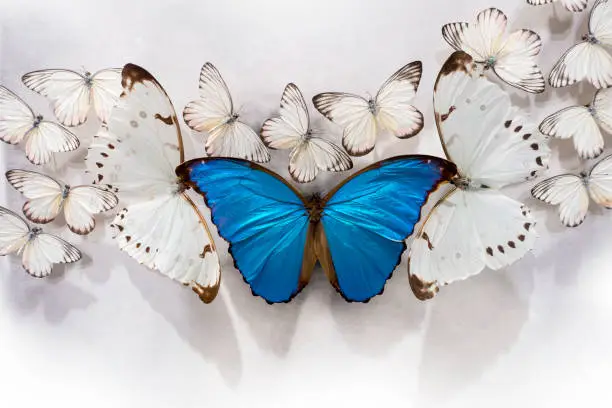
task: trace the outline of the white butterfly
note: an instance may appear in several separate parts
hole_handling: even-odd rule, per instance
[[[28,88],[50,99],[55,115],[59,122],[67,126],[76,126],[85,122],[92,106],[99,120],[105,124],[108,120],[112,109],[117,103],[122,90],[121,81],[121,68],[111,68],[101,70],[93,74],[87,71],[82,74],[71,70],[61,69],[50,69],[31,72],[24,75],[21,80]]]
[[[0,257],[13,253],[22,256],[22,266],[27,273],[39,279],[50,275],[54,264],[75,262],[81,259],[81,252],[72,245],[57,236],[45,233],[38,227],[31,228],[20,216],[4,207],[0,207]]]
[[[553,68],[549,77],[549,84],[554,87],[564,87],[586,79],[597,88],[604,88],[612,85],[612,56],[606,48],[612,46],[612,4],[607,0],[598,0],[594,5],[590,14],[588,29],[588,33],[583,37],[583,41],[575,45],[565,52]]]
[[[108,129],[102,129],[95,138],[88,152],[87,163],[89,171],[95,175],[95,183],[104,184],[117,191],[125,207],[116,217],[112,224],[116,240],[120,248],[140,263],[192,288],[205,303],[211,302],[218,293],[220,281],[220,265],[214,242],[204,218],[186,192],[187,187],[176,176],[175,167],[184,161],[183,142],[178,121],[172,103],[162,87],[152,75],[142,68],[129,63],[123,70],[124,93],[108,124]]]
[[[234,109],[233,102],[228,88],[218,70],[208,61],[201,69],[199,84],[200,98],[187,104],[184,110],[183,115],[186,124],[192,129],[199,132],[208,132],[208,138],[205,146],[207,154],[211,156],[232,157],[240,158],[262,163],[270,161],[270,153],[260,138],[251,127],[239,121],[239,115]]]
[[[280,116],[266,120],[261,128],[261,136],[265,144],[272,149],[292,149],[290,155],[289,172],[293,179],[300,183],[313,182],[320,170],[337,172],[351,169],[353,164],[350,158],[342,148],[331,142],[313,134],[313,130],[310,127],[310,120],[307,105],[301,92],[295,84],[291,83],[286,86],[281,99]]]
[[[595,164],[588,173],[584,172],[579,175],[569,174],[561,174],[538,183],[531,191],[533,197],[552,205],[559,206],[559,214],[561,222],[568,227],[575,227],[582,224],[587,215],[589,204],[589,196],[595,203],[612,210],[612,154]]]
[[[410,284],[415,295],[422,300],[433,298],[440,286],[478,274],[486,267],[499,269],[517,261],[533,248],[536,236],[534,219],[525,205],[503,194],[500,189],[505,186],[530,179],[546,168],[550,152],[545,140],[511,103],[510,96],[497,85],[489,81],[475,69],[472,58],[466,53],[456,52],[445,63],[435,84],[434,107],[437,127],[446,156],[458,166],[458,176],[453,181],[454,187],[436,203],[414,240],[410,251],[409,264]]]
[[[63,209],[66,222],[72,232],[82,235],[90,233],[95,228],[95,221],[93,215],[107,211],[115,207],[118,203],[117,197],[111,192],[96,186],[89,186],[85,185],[72,187],[61,183],[50,177],[36,172],[21,170],[9,170],[5,176],[11,185],[28,199],[23,206],[23,212],[27,219],[35,223],[44,224],[53,221]]]
[[[26,156],[33,164],[40,165],[50,162],[54,153],[74,151],[78,148],[80,143],[77,137],[67,129],[59,124],[43,120],[42,116],[34,113],[24,101],[11,91],[0,85],[0,139],[9,144],[19,144],[25,141],[25,148]]]
[[[597,91],[591,104],[587,106],[574,106],[568,107],[547,117],[540,125],[540,131],[545,135],[561,139],[567,139],[572,138],[574,143],[575,148],[581,158],[590,159],[598,156],[603,152],[604,146],[604,141],[601,129],[608,133],[612,133],[612,89],[607,88]]]
[[[489,8],[478,13],[476,24],[469,24],[464,22],[447,24],[443,26],[442,31],[443,38],[456,50],[461,50],[471,55],[475,62],[484,66],[485,70],[492,69],[501,80],[512,86],[530,93],[542,93],[545,88],[545,81],[541,70],[537,64],[536,57],[540,52],[542,43],[539,35],[531,30],[523,29],[515,31],[506,37],[507,18],[502,11],[495,8]]]
[[[540,5],[549,4],[554,2],[558,2],[562,3],[565,8],[570,11],[575,12],[579,12],[584,10],[587,6],[589,0],[527,0],[527,3],[531,5]]]
[[[314,96],[313,101],[315,108],[330,120],[344,129],[342,143],[347,152],[353,156],[362,156],[371,152],[374,148],[379,132],[385,130],[391,132],[397,137],[403,139],[413,137],[423,129],[423,114],[410,103],[415,96],[420,82],[422,71],[422,64],[419,60],[406,65],[393,74],[382,86],[374,98],[366,99],[360,96],[348,93],[332,92],[322,93]]]

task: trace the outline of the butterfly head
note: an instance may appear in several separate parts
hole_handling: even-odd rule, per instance
[[[468,177],[458,175],[450,181],[451,183],[461,190],[477,190],[490,188],[488,186],[478,183],[476,183]]]
[[[310,221],[314,223],[319,222],[323,214],[324,205],[322,196],[318,193],[314,193],[308,200],[307,204],[307,208],[309,213]]]
[[[34,227],[30,230],[28,238],[30,240],[36,239],[35,238],[42,233],[42,229],[39,227]]]
[[[490,56],[486,59],[485,64],[485,69],[489,69],[494,67],[496,62],[496,57],[494,56]]]
[[[599,44],[600,42],[593,34],[589,33],[587,34],[585,34],[582,38],[583,41],[593,44]]]
[[[33,127],[37,127],[43,120],[43,116],[39,114],[39,115],[36,116],[33,125]]]
[[[66,199],[68,196],[70,192],[70,186],[66,184],[67,185],[64,185],[62,192],[62,199]]]
[[[237,113],[232,113],[232,114],[228,119],[226,123],[227,124],[231,124],[237,121],[239,117],[239,114]]]
[[[368,101],[368,107],[370,111],[373,115],[376,115],[378,111],[378,107],[375,99],[371,97],[370,97]]]
[[[84,79],[85,83],[87,86],[91,86],[92,82],[92,76],[91,72],[87,71],[85,71],[84,74]]]

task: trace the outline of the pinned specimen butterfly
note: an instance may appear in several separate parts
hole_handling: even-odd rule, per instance
[[[582,11],[586,8],[588,4],[588,0],[527,0],[527,3],[531,5],[540,5],[549,4],[555,2],[560,2],[568,10],[574,12],[578,12]]]
[[[540,125],[540,131],[545,135],[560,139],[567,139],[572,138],[576,150],[581,158],[588,159],[594,158],[600,155],[604,149],[604,141],[601,129],[608,133],[612,133],[612,89],[605,88],[597,91],[591,104],[587,106],[574,106],[568,107],[547,117]]]
[[[80,143],[77,137],[66,128],[56,123],[44,120],[42,116],[35,113],[24,101],[11,91],[0,85],[0,139],[9,144],[20,144],[25,142],[24,150],[29,161],[37,165],[42,165],[50,162],[54,153],[74,151],[79,147]]]
[[[434,94],[434,110],[439,136],[447,157],[457,165],[458,174],[452,181],[453,187],[437,202],[414,239],[411,247],[408,266],[411,287],[418,299],[425,300],[434,297],[440,286],[478,274],[486,267],[499,269],[517,261],[533,248],[536,237],[535,220],[525,205],[506,196],[500,191],[502,187],[529,179],[546,169],[550,151],[545,140],[511,103],[510,96],[498,86],[488,80],[475,68],[472,57],[462,52],[455,52],[444,64],[436,82]]]
[[[589,196],[595,203],[608,209],[612,209],[612,154],[597,162],[588,173],[584,172],[579,175],[571,174],[561,174],[545,180],[537,184],[531,191],[533,197],[552,205],[559,206],[559,216],[562,223],[568,227],[575,227],[583,223],[587,215],[590,201]]]
[[[239,115],[234,109],[232,98],[228,88],[216,67],[208,61],[201,69],[199,83],[200,98],[187,104],[183,113],[184,120],[189,127],[195,131],[208,133],[208,138],[205,145],[206,151],[209,156],[218,156],[242,158],[262,163],[270,161],[270,154],[260,138],[251,127],[239,121]]]
[[[575,45],[565,52],[553,68],[549,77],[549,84],[554,87],[565,87],[586,79],[597,88],[604,88],[612,85],[612,56],[606,48],[612,46],[612,4],[607,0],[597,0],[590,12],[588,34],[583,36],[583,41]]]
[[[377,138],[380,132],[385,130],[390,132],[400,139],[410,138],[418,134],[423,129],[423,114],[410,103],[417,93],[422,73],[422,64],[419,60],[406,65],[393,74],[381,87],[374,98],[366,99],[360,96],[348,93],[332,92],[322,93],[314,96],[313,101],[315,108],[331,121],[343,127],[343,136],[342,143],[347,152],[353,156],[362,156],[368,154],[374,149]]]
[[[382,292],[406,247],[405,240],[412,232],[420,217],[421,208],[432,191],[455,174],[455,166],[443,159],[427,156],[415,155],[394,157],[374,164],[351,176],[324,196],[316,195],[307,199],[277,174],[249,161],[224,158],[208,158],[191,160],[176,168],[179,178],[203,195],[221,236],[228,241],[235,265],[251,288],[254,295],[261,296],[269,303],[288,302],[306,286],[318,259],[330,282],[347,301],[365,302]]]
[[[117,103],[122,90],[121,81],[121,68],[111,68],[98,71],[93,74],[87,71],[83,73],[65,69],[50,69],[34,71],[23,75],[22,81],[26,87],[48,98],[51,102],[56,117],[61,124],[71,127],[83,124],[87,119],[89,111],[93,108],[99,120],[104,124],[108,121],[112,109]]]
[[[184,160],[183,140],[174,108],[166,92],[153,76],[142,68],[129,63],[123,68],[122,79],[124,90],[120,102],[113,112],[107,128],[99,132],[88,152],[87,163],[89,171],[95,175],[95,182],[117,192],[125,208],[119,212],[112,224],[115,239],[120,248],[140,263],[192,288],[204,302],[209,303],[217,296],[220,282],[220,267],[215,245],[204,218],[187,193],[187,186],[178,180],[174,172],[176,166]]]
[[[261,136],[265,144],[272,149],[291,149],[289,168],[289,172],[293,179],[300,183],[313,182],[320,170],[337,172],[351,169],[353,164],[350,158],[343,149],[331,142],[316,135],[310,127],[310,119],[307,106],[301,91],[295,84],[291,83],[286,86],[281,99],[280,116],[264,121],[261,131]]]
[[[38,278],[43,278],[50,275],[54,264],[76,262],[82,258],[81,252],[72,245],[57,236],[45,233],[38,227],[31,228],[20,216],[4,207],[0,207],[0,257],[14,253],[22,256],[22,266],[27,273]]]
[[[84,235],[90,233],[95,228],[95,221],[93,215],[107,211],[113,208],[119,203],[115,194],[100,187],[84,185],[72,187],[43,174],[31,171],[19,170],[9,170],[5,176],[11,185],[28,199],[23,206],[23,212],[27,219],[35,223],[44,224],[53,221],[63,209],[66,222],[70,230],[77,234]]]
[[[504,82],[514,87],[530,93],[542,93],[545,89],[545,81],[541,70],[537,64],[536,57],[540,52],[542,43],[539,35],[531,30],[523,29],[515,31],[506,37],[507,18],[503,12],[495,8],[489,8],[478,13],[476,24],[469,24],[464,22],[445,24],[442,29],[443,38],[456,50],[465,52],[471,56],[475,62],[483,66],[485,70],[491,69]]]

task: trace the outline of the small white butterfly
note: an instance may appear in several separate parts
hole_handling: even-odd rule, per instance
[[[28,88],[46,97],[51,101],[55,115],[59,122],[66,126],[76,126],[85,122],[92,106],[99,120],[104,123],[108,121],[112,109],[117,103],[122,90],[121,81],[121,69],[115,68],[101,70],[93,74],[87,71],[82,74],[71,70],[61,69],[50,69],[31,72],[24,75],[21,80]]]
[[[176,166],[184,161],[183,141],[179,124],[173,105],[162,86],[149,72],[133,64],[127,64],[122,71],[124,91],[119,104],[115,109],[107,127],[98,132],[89,150],[86,163],[90,173],[95,175],[95,182],[117,192],[125,207],[117,215],[111,225],[117,245],[137,262],[157,271],[172,279],[190,287],[205,303],[211,302],[217,295],[220,283],[220,264],[215,245],[205,219],[188,194],[187,188],[175,173]]]
[[[5,175],[11,185],[28,199],[23,206],[23,212],[27,219],[35,223],[44,224],[53,221],[63,209],[66,222],[70,230],[76,234],[85,235],[91,232],[95,226],[93,215],[107,211],[115,207],[118,203],[117,197],[111,192],[96,186],[85,185],[72,187],[61,183],[50,177],[36,172],[21,170],[9,170]]]
[[[588,29],[588,34],[583,36],[583,41],[575,45],[565,52],[553,68],[549,77],[549,84],[554,87],[565,87],[586,79],[597,88],[604,88],[612,85],[612,56],[606,48],[612,46],[612,4],[607,0],[598,0],[594,5],[590,13]]]
[[[54,153],[74,151],[78,148],[80,143],[77,137],[67,129],[59,124],[43,120],[42,116],[34,113],[24,101],[11,91],[0,85],[0,139],[9,144],[19,144],[25,141],[25,148],[26,156],[33,164],[40,165],[50,162]]]
[[[30,228],[26,221],[15,213],[3,207],[0,207],[0,257],[13,253],[22,256],[22,266],[27,273],[38,278],[43,278],[50,275],[54,264],[75,262],[82,258],[81,252],[72,245],[57,236],[45,233],[38,227]]]
[[[371,152],[374,148],[379,132],[385,130],[391,132],[397,137],[403,139],[412,137],[418,134],[423,128],[423,114],[410,103],[417,93],[422,73],[422,64],[419,60],[406,65],[393,74],[381,87],[375,97],[367,99],[354,94],[335,92],[326,92],[314,96],[313,101],[315,108],[330,120],[344,129],[342,143],[347,152],[353,156],[362,156]]]
[[[581,158],[588,159],[596,158],[603,152],[604,146],[604,141],[601,129],[608,133],[612,133],[612,88],[607,88],[597,91],[591,104],[587,106],[574,106],[568,107],[547,117],[540,125],[540,131],[545,135],[560,139],[567,139],[572,138],[574,143],[575,148]]]
[[[515,31],[506,37],[507,18],[503,12],[495,8],[489,8],[478,13],[476,24],[469,24],[464,22],[445,24],[442,29],[443,38],[456,50],[461,50],[471,55],[475,62],[484,66],[485,70],[490,69],[503,81],[512,86],[530,93],[542,93],[545,89],[545,81],[541,70],[537,64],[536,57],[540,52],[542,43],[539,35],[531,30],[523,29]]]
[[[458,175],[452,182],[454,186],[435,205],[412,243],[408,262],[411,287],[415,295],[422,300],[434,297],[440,286],[478,274],[486,267],[497,270],[514,263],[534,247],[536,237],[535,220],[525,205],[507,196],[500,191],[503,187],[533,178],[546,169],[550,153],[545,139],[511,102],[510,96],[497,85],[480,75],[469,55],[462,52],[455,52],[442,68],[435,85],[434,106],[437,128],[446,156],[457,165]]]
[[[265,144],[272,149],[291,149],[289,168],[289,172],[293,179],[300,183],[307,183],[313,181],[320,170],[337,172],[351,169],[353,164],[350,158],[342,148],[331,142],[315,135],[310,127],[310,120],[307,105],[301,92],[295,84],[291,83],[286,86],[281,99],[280,116],[266,120],[261,128],[261,136]]]
[[[270,153],[260,138],[251,127],[239,121],[239,115],[234,109],[232,98],[227,85],[214,65],[207,61],[201,69],[199,84],[200,98],[187,104],[183,113],[184,120],[189,127],[195,131],[208,133],[208,138],[205,145],[206,151],[209,156],[233,157],[240,158],[262,163],[270,161]]]
[[[589,0],[527,0],[527,3],[531,5],[540,5],[549,4],[555,2],[560,2],[568,10],[574,12],[579,12],[584,10],[587,6]]]
[[[575,227],[583,223],[587,215],[590,202],[589,197],[597,204],[612,210],[612,154],[597,162],[588,173],[584,172],[579,175],[571,174],[561,174],[545,180],[537,184],[531,191],[533,197],[551,205],[559,206],[559,214],[561,222],[568,227]]]

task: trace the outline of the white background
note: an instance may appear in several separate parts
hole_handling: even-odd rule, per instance
[[[273,306],[253,297],[228,258],[225,243],[219,242],[225,265],[220,295],[212,305],[204,305],[189,290],[143,268],[117,249],[102,225],[86,240],[73,235],[59,223],[46,227],[78,245],[86,255],[80,263],[56,270],[56,276],[41,282],[25,275],[16,258],[2,259],[0,274],[0,407],[58,406],[73,407],[305,407],[309,406],[520,407],[612,406],[609,381],[612,376],[612,274],[610,270],[612,216],[593,207],[583,227],[564,230],[554,212],[528,198],[529,184],[509,192],[529,204],[540,219],[538,249],[502,273],[487,271],[476,278],[444,288],[435,300],[422,304],[411,295],[404,260],[382,295],[365,305],[344,303],[320,273],[293,303]],[[587,13],[572,15],[560,7],[531,8],[521,0],[418,0],[358,1],[354,0],[148,1],[47,1],[1,0],[0,81],[23,96],[36,108],[49,115],[48,102],[24,88],[18,80],[23,73],[39,68],[87,68],[91,70],[133,62],[146,67],[163,83],[179,110],[197,95],[197,77],[202,63],[212,60],[222,72],[247,123],[257,127],[276,110],[284,84],[296,81],[308,99],[320,91],[374,92],[389,75],[405,63],[418,59],[424,61],[424,75],[415,104],[423,111],[428,125],[416,139],[402,142],[384,135],[375,153],[358,161],[358,167],[385,156],[413,152],[442,154],[433,125],[431,102],[434,77],[451,50],[439,35],[443,23],[473,19],[479,9],[497,5],[508,14],[512,28],[532,28],[540,33],[545,44],[540,61],[547,74],[558,56],[583,33]],[[588,103],[593,93],[589,86],[578,86],[533,97],[512,91],[514,101],[529,110],[535,122],[572,102]],[[558,156],[566,169],[580,166],[568,142],[555,142],[552,173],[559,170]],[[2,145],[1,167],[28,167],[20,149]],[[87,181],[82,165],[73,164],[55,174],[70,182]],[[18,211],[21,197],[2,181],[1,202]],[[202,136],[185,134],[196,145],[187,152],[190,157],[202,155]],[[97,127],[94,118],[77,132],[85,144]],[[340,177],[321,178],[310,190],[328,190]],[[286,152],[275,153],[276,168],[285,175]],[[339,132],[313,113],[315,126]],[[77,162],[85,153],[69,156]]]

